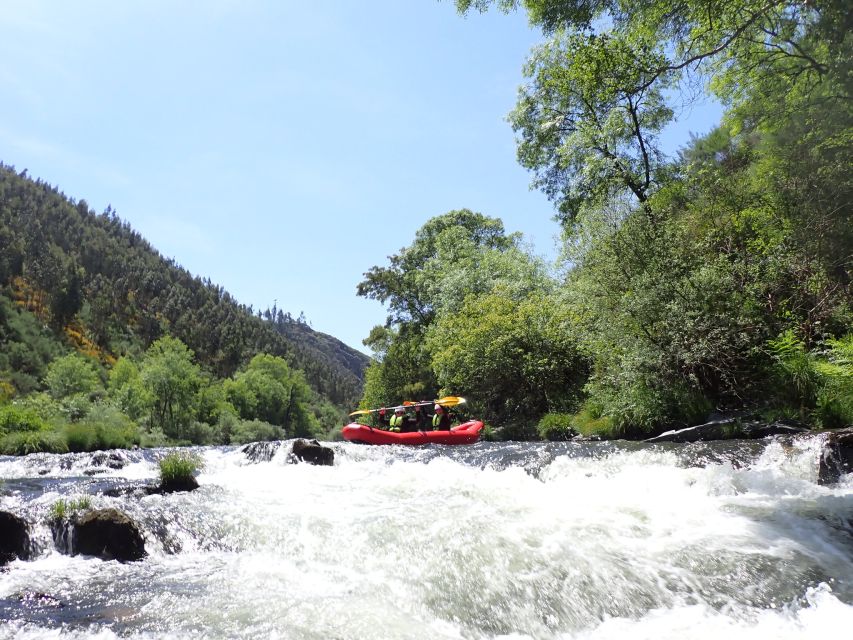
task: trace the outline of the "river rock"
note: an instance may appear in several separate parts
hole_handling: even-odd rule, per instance
[[[162,482],[152,490],[149,490],[149,493],[158,493],[163,494],[168,493],[192,491],[199,488],[199,484],[195,477],[189,476],[184,478],[180,478],[167,482]]]
[[[16,559],[28,560],[30,556],[30,545],[29,524],[23,519],[9,512],[0,511],[0,567]]]
[[[830,433],[827,437],[820,456],[818,475],[818,484],[831,484],[839,481],[842,475],[853,472],[853,426]]]
[[[668,431],[645,440],[648,442],[690,442],[735,439],[755,439],[775,435],[791,435],[808,431],[806,427],[794,422],[778,421],[771,423],[766,423],[754,420],[743,421],[739,419],[727,418],[677,430]]]
[[[80,554],[96,556],[106,560],[114,559],[123,562],[138,560],[147,555],[144,546],[144,540],[136,523],[125,514],[113,508],[89,511],[72,522],[73,530],[71,550],[72,555]]]
[[[90,461],[90,466],[95,467],[105,467],[116,470],[121,469],[127,465],[128,461],[123,454],[117,451],[101,451],[93,454]]]
[[[316,465],[322,465],[331,466],[334,462],[334,452],[331,448],[323,446],[316,440],[311,440],[297,439],[293,444],[290,458],[293,461],[301,461]]]
[[[280,441],[274,441],[270,442],[255,442],[244,445],[241,450],[251,462],[268,462],[272,460],[281,445]]]

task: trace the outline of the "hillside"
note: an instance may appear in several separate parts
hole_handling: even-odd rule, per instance
[[[0,374],[25,393],[36,388],[47,360],[71,347],[95,356],[108,365],[123,355],[139,356],[152,342],[165,335],[176,337],[194,351],[199,364],[217,378],[229,377],[259,351],[282,357],[292,366],[303,371],[311,388],[337,406],[351,406],[360,395],[367,357],[329,335],[318,332],[279,310],[255,313],[209,280],[193,275],[172,260],[162,257],[144,238],[109,209],[101,215],[91,211],[85,200],[76,201],[48,184],[17,173],[12,166],[0,165],[0,297],[0,321],[7,335],[19,330],[27,334],[31,353],[26,363],[4,346],[5,358],[0,360]],[[15,308],[32,313],[41,323],[34,323],[10,313]]]

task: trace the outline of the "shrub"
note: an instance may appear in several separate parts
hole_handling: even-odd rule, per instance
[[[59,403],[60,410],[65,419],[72,422],[78,421],[84,418],[92,408],[92,403],[89,397],[90,393],[78,393],[63,398]]]
[[[617,430],[614,425],[613,421],[610,417],[602,415],[602,407],[598,404],[592,401],[587,401],[583,406],[580,412],[572,416],[572,428],[583,436],[600,436],[604,438],[612,438],[618,436]]]
[[[244,444],[250,442],[267,441],[271,441],[283,439],[286,436],[281,428],[259,420],[242,421],[231,435],[231,444]]]
[[[65,430],[65,434],[69,450],[73,452],[81,452],[96,450],[95,442],[97,437],[94,429],[88,425],[79,423],[68,425]]]
[[[558,413],[548,413],[543,416],[538,423],[537,430],[542,439],[553,441],[562,441],[571,439],[576,433],[572,426],[572,417],[570,414]]]
[[[196,454],[189,452],[173,452],[168,454],[159,461],[159,472],[161,484],[181,484],[185,483],[193,477],[195,473],[203,468],[204,464],[202,459]]]
[[[95,404],[85,418],[78,423],[66,426],[65,432],[69,448],[73,451],[90,451],[102,449],[127,448],[140,444],[141,440],[137,426],[116,407],[106,404]]]
[[[189,441],[195,445],[209,445],[220,444],[220,431],[217,425],[211,425],[204,422],[194,421],[190,425],[186,434]]]
[[[0,439],[0,454],[7,455],[28,455],[34,453],[64,453],[68,451],[67,441],[62,433],[50,431],[20,431],[11,433]]]
[[[33,410],[13,405],[0,406],[0,435],[17,432],[40,431],[48,429],[47,423]]]

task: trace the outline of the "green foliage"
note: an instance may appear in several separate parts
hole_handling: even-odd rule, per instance
[[[0,406],[0,435],[16,432],[33,432],[48,430],[48,425],[45,421],[37,412],[32,409],[11,404],[9,405]]]
[[[75,394],[88,394],[102,387],[100,379],[92,363],[81,356],[73,353],[55,360],[48,365],[45,381],[51,396],[56,399],[62,399]]]
[[[230,438],[232,444],[243,444],[251,442],[283,440],[287,436],[280,427],[258,420],[241,421],[233,430]]]
[[[51,506],[49,519],[53,520],[64,520],[80,512],[89,510],[91,507],[91,499],[87,496],[82,496],[78,498],[67,499],[61,498],[55,501]]]
[[[35,315],[21,308],[17,308],[5,297],[0,288],[0,375],[22,393],[28,393],[37,389],[44,375],[48,363],[63,353],[66,349],[55,340]]]
[[[543,416],[536,427],[541,439],[553,441],[560,441],[569,440],[577,434],[573,427],[573,417],[571,414],[559,413],[548,413]]]
[[[290,368],[284,359],[266,354],[258,354],[250,361],[245,370],[237,373],[232,380],[225,381],[224,394],[227,400],[244,420],[255,420],[283,427],[285,433],[294,437],[303,437],[316,435],[320,429],[317,419],[310,410],[310,404],[315,401],[311,392],[301,373]]]
[[[76,424],[69,424],[65,429],[65,435],[69,450],[77,452],[122,448],[130,448],[141,443],[141,436],[137,427],[131,420],[116,407],[104,404],[96,404],[86,417]]]
[[[160,484],[182,484],[193,478],[196,472],[200,471],[204,466],[204,462],[197,454],[186,452],[171,452],[158,461],[159,470]]]
[[[140,373],[143,388],[151,402],[150,409],[150,428],[161,429],[166,436],[177,440],[184,439],[192,421],[196,407],[196,396],[201,383],[200,368],[194,363],[194,353],[179,340],[167,335],[153,343],[146,353]]]
[[[459,313],[441,316],[429,336],[427,345],[433,355],[433,365],[442,388],[450,390],[465,390],[471,397],[473,411],[482,412],[485,419],[500,422],[534,423],[544,413],[571,410],[577,404],[587,373],[587,363],[580,353],[574,332],[575,318],[571,310],[553,296],[533,295],[517,301],[501,289],[488,295],[468,297]]]
[[[618,429],[615,427],[613,419],[608,416],[603,415],[603,407],[593,400],[588,400],[582,407],[580,411],[572,416],[572,428],[580,434],[587,437],[594,436],[598,436],[604,438],[614,438],[619,437]]]
[[[145,414],[146,410],[153,402],[142,382],[137,364],[128,358],[124,357],[117,361],[109,373],[107,390],[110,398],[122,411],[134,420],[140,420]]]
[[[52,453],[64,453],[68,451],[67,442],[61,433],[41,430],[42,431],[22,431],[12,432],[0,438],[0,455],[26,455],[43,452]]]

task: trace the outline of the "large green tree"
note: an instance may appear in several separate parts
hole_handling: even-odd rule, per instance
[[[199,366],[195,363],[193,352],[177,338],[166,336],[154,342],[147,351],[140,372],[140,378],[150,403],[150,428],[161,430],[168,438],[185,439],[195,415],[196,398],[201,382],[201,374]]]

